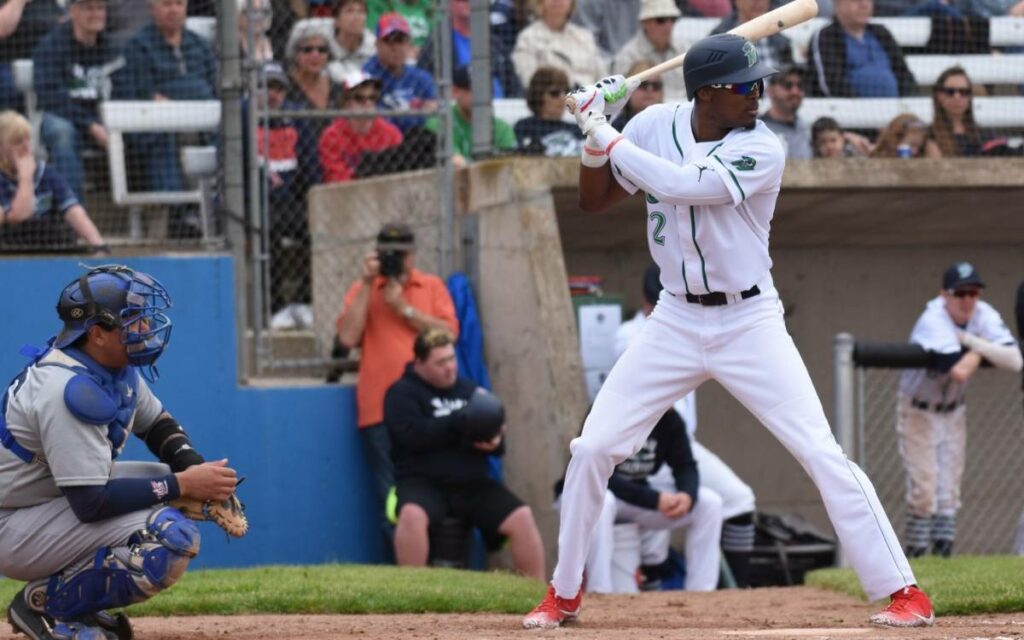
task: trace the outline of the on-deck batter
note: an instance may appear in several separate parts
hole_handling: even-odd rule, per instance
[[[914,575],[867,476],[844,455],[834,438],[809,375],[785,327],[781,303],[770,274],[769,231],[784,167],[784,152],[776,137],[757,118],[762,79],[775,71],[758,60],[754,45],[738,35],[722,34],[702,39],[686,54],[684,72],[690,104],[653,105],[634,118],[620,136],[608,123],[631,93],[619,75],[574,93],[576,120],[588,138],[579,179],[581,208],[596,213],[640,190],[646,192],[648,245],[659,267],[664,291],[643,330],[619,359],[600,390],[580,437],[573,440],[560,513],[559,558],[546,598],[522,621],[526,628],[551,628],[579,616],[582,573],[592,531],[603,504],[604,488],[615,465],[635,453],[657,420],[675,401],[709,379],[715,379],[755,415],[797,459],[819,489],[838,537],[869,598],[891,595],[890,606],[870,619],[875,623],[897,626],[931,625],[935,617],[928,597],[916,587]]]

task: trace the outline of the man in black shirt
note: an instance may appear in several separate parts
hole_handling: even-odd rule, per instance
[[[508,538],[515,566],[520,573],[542,580],[546,577],[542,542],[530,509],[501,483],[489,477],[488,456],[504,454],[504,426],[493,436],[478,441],[471,404],[475,395],[488,393],[467,378],[459,378],[452,334],[442,330],[428,329],[417,336],[414,345],[414,360],[407,366],[404,375],[388,389],[384,403],[384,422],[390,434],[398,503],[398,520],[395,532],[395,554],[398,565],[425,566],[429,555],[428,527],[450,515],[461,517],[480,529],[490,549],[496,549],[504,538]]]

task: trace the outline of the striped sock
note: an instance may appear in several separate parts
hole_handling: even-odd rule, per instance
[[[927,552],[930,539],[932,522],[930,516],[920,516],[913,514],[907,514],[906,521],[905,543],[908,556],[915,557],[922,555]]]
[[[753,549],[755,537],[755,528],[752,511],[725,520],[723,524],[721,545],[723,554],[737,584],[740,588],[749,586],[750,558]]]
[[[937,514],[932,517],[931,526],[931,537],[933,554],[945,557],[950,557],[952,553],[952,549],[956,534],[956,516],[952,514]]]

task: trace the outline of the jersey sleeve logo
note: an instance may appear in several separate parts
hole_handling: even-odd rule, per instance
[[[756,160],[748,156],[742,156],[741,158],[730,163],[739,171],[750,171],[754,169],[756,165]]]

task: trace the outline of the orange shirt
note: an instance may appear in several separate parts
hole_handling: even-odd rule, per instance
[[[362,428],[383,422],[383,403],[386,390],[403,375],[405,365],[413,359],[413,345],[418,331],[386,304],[381,291],[387,279],[379,276],[374,282],[369,301],[366,322],[361,340],[361,353],[356,393],[358,416],[358,426]],[[437,276],[412,269],[403,288],[403,298],[418,311],[445,321],[456,335],[459,328],[452,299],[442,279]],[[338,327],[342,318],[363,286],[363,281],[359,280],[351,286],[344,299],[344,308],[337,321]]]

